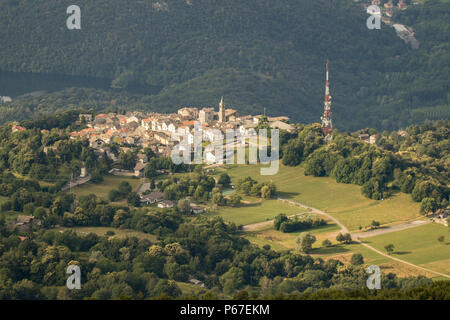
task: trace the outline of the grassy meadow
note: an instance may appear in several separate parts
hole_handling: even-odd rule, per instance
[[[57,229],[60,230],[73,230],[78,233],[85,234],[94,233],[100,236],[104,236],[109,231],[115,232],[113,237],[121,238],[134,237],[140,239],[145,239],[149,240],[153,242],[157,242],[157,239],[155,235],[137,231],[133,230],[123,229],[108,227],[71,227],[69,228],[63,227]]]
[[[238,225],[246,225],[274,219],[274,217],[281,213],[288,215],[292,215],[307,211],[281,202],[273,199],[269,200],[264,200],[253,198],[250,203],[243,203],[238,207],[222,207],[212,213],[212,215],[220,215],[225,220],[233,222]]]
[[[104,200],[108,200],[108,194],[110,190],[114,189],[118,189],[120,183],[127,180],[132,187],[133,191],[136,191],[141,184],[144,179],[136,179],[131,177],[121,176],[108,175],[103,177],[104,181],[98,184],[94,184],[89,182],[83,185],[78,186],[72,189],[77,197],[86,195],[95,194],[99,198]]]
[[[337,218],[352,231],[358,230],[359,226],[366,227],[374,220],[383,224],[387,224],[411,220],[420,217],[419,210],[421,206],[410,199],[410,195],[399,193],[394,195],[388,199],[379,201],[368,199],[361,194],[361,187],[356,185],[337,183],[333,178],[305,176],[304,171],[302,167],[288,167],[280,165],[279,171],[276,175],[268,176],[264,176],[260,175],[260,165],[231,166],[227,171],[231,178],[234,184],[241,178],[250,176],[260,182],[271,181],[275,183],[279,192],[279,197],[294,200],[319,209],[331,214]]]
[[[394,244],[394,251],[393,256],[398,258],[426,268],[448,274],[450,275],[450,229],[440,224],[433,223],[409,229],[368,238],[363,241],[381,251],[385,252],[384,246],[390,244]],[[444,236],[445,240],[441,243],[436,239],[440,236]]]

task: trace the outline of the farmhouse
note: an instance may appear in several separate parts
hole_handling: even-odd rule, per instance
[[[193,213],[197,214],[202,213],[204,212],[204,208],[193,203],[191,203],[190,206]]]
[[[152,192],[152,193],[145,195],[141,196],[141,198],[140,202],[147,205],[150,204],[156,203],[163,200],[163,193],[161,192]]]
[[[142,177],[144,176],[144,172],[146,167],[146,163],[145,163],[138,161],[134,168],[134,175],[137,177]]]
[[[174,207],[175,203],[172,201],[168,200],[164,200],[158,203],[158,205],[159,208],[170,208]]]
[[[32,228],[38,226],[38,222],[35,218],[34,216],[19,215],[16,220],[17,221],[13,222],[10,226],[10,229],[15,229],[16,227],[19,231],[23,231],[26,232],[31,231]]]

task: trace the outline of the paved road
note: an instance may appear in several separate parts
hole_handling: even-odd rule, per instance
[[[361,238],[360,233],[352,234],[353,242],[356,242],[373,251],[392,260],[397,261],[410,266],[441,276],[445,277],[450,279],[449,275],[428,269],[411,263],[392,256],[384,253],[365,243],[358,239]],[[314,213],[320,214],[328,218],[336,223],[341,229],[341,233],[348,233],[348,230],[342,223],[332,216],[318,209],[310,207],[296,201],[286,199],[278,198],[278,200],[284,201],[293,205],[309,209]],[[393,232],[417,226],[422,224],[411,222],[408,224],[406,223],[402,224],[397,228],[392,227],[386,230],[373,230],[378,232],[384,231],[383,234],[386,233]],[[377,234],[382,234],[381,232]]]

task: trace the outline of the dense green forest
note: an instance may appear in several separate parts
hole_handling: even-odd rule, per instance
[[[131,96],[125,93],[69,89],[54,95],[19,99],[16,103],[0,106],[1,121],[18,120],[68,107],[73,104],[98,108],[120,107],[172,111],[181,106],[199,106],[216,105],[219,96],[225,96],[228,106],[252,114],[262,113],[264,107],[273,115],[289,115],[294,121],[313,122],[320,117],[323,106],[325,59],[331,60],[331,85],[335,123],[338,128],[348,130],[370,127],[392,129],[427,120],[448,119],[449,39],[449,1],[428,0],[403,12],[396,12],[395,19],[415,28],[420,49],[410,49],[396,34],[393,28],[383,25],[381,30],[369,30],[366,26],[367,15],[359,4],[351,0],[285,0],[281,1],[253,0],[130,1],[86,0],[81,4],[82,30],[68,30],[66,26],[66,8],[73,3],[67,0],[30,1],[10,0],[0,2],[0,69],[5,71],[47,73],[91,76],[111,79],[111,86],[119,90],[136,85],[150,88],[147,96]],[[156,88],[162,88],[158,93],[150,94]]]

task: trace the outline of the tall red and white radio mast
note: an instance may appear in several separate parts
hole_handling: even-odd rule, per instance
[[[321,116],[322,124],[322,133],[326,141],[330,141],[332,138],[332,134],[333,128],[331,114],[332,114],[331,109],[331,98],[329,86],[329,62],[327,59],[326,68],[326,86],[325,90],[324,111],[322,118]]]

